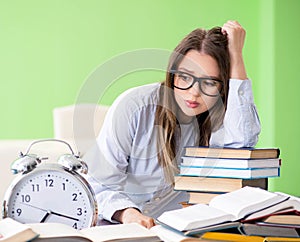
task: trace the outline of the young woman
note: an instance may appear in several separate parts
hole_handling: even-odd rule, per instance
[[[173,191],[174,176],[177,172],[184,146],[196,145],[238,147],[252,147],[256,144],[260,130],[260,125],[253,99],[251,83],[247,76],[243,60],[242,52],[245,36],[245,31],[237,21],[228,21],[221,28],[217,27],[209,30],[197,29],[193,31],[182,40],[171,55],[166,76],[166,80],[162,83],[157,83],[134,88],[127,91],[118,97],[109,110],[97,140],[97,149],[87,154],[85,159],[88,163],[91,177],[90,182],[94,189],[99,207],[100,219],[124,223],[137,222],[148,228],[153,227],[155,218],[165,211],[180,208],[180,203],[188,200],[187,193]]]

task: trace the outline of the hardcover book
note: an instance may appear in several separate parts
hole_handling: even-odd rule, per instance
[[[242,159],[220,158],[198,157],[184,156],[182,158],[182,165],[189,166],[213,167],[230,168],[257,168],[276,167],[280,167],[282,161],[278,158],[268,159]]]
[[[227,148],[207,147],[202,146],[198,147],[185,147],[185,156],[200,157],[222,158],[226,158],[247,159],[257,159],[274,158],[278,158],[280,153],[280,152],[279,148],[265,148],[261,149],[249,148]]]
[[[224,193],[203,192],[188,192],[189,196],[188,204],[198,204],[200,203],[209,204],[210,201],[215,197]]]
[[[278,167],[266,168],[253,168],[243,169],[227,168],[211,167],[189,166],[185,166],[181,165],[180,168],[180,175],[187,176],[213,177],[233,178],[252,179],[257,178],[278,177],[280,174],[280,168]]]
[[[239,232],[240,230],[241,234],[248,235],[253,235],[266,237],[270,236],[279,237],[284,237],[299,238],[300,236],[299,232],[298,232],[297,228],[287,227],[272,226],[268,226],[263,224],[254,224],[248,223],[250,224],[245,224],[241,223],[239,227]]]
[[[218,178],[210,177],[188,176],[183,176],[177,175],[179,176],[175,176],[175,183],[174,190],[182,190],[196,192],[194,191],[207,192],[222,192],[220,193],[230,192],[241,188],[246,186],[259,187],[263,189],[267,190],[268,186],[268,178],[251,179],[229,178]]]

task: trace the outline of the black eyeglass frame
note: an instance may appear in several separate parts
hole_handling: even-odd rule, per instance
[[[183,90],[187,90],[191,88],[197,81],[199,84],[200,91],[204,94],[208,96],[215,97],[219,95],[220,94],[212,95],[208,94],[204,92],[203,91],[201,87],[201,82],[205,80],[210,80],[219,82],[221,85],[221,90],[220,88],[219,93],[221,92],[224,84],[223,85],[223,81],[220,80],[215,78],[209,77],[196,77],[193,75],[182,71],[174,70],[170,70],[169,73],[173,75],[178,74],[184,74],[192,77],[193,78],[193,82],[192,83],[189,87],[185,88],[183,88],[175,86],[174,81],[174,79],[173,78],[172,86],[178,89]]]

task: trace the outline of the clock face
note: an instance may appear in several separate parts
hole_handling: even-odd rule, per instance
[[[14,185],[8,193],[8,197],[5,201],[5,204],[7,216],[12,218],[20,222],[25,223],[54,222],[67,224],[77,229],[81,229],[93,225],[96,215],[95,208],[96,204],[90,191],[87,185],[79,178],[77,173],[72,174],[61,168],[51,168],[47,167],[42,169],[38,168],[24,176],[14,184]]]

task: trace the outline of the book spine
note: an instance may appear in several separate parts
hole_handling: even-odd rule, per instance
[[[226,158],[228,159],[222,158],[213,158],[195,157],[191,157],[183,156],[182,159],[182,165],[189,166],[213,167],[230,168],[263,168],[276,167],[280,167],[281,163],[279,158],[271,159],[239,159],[231,158],[233,159]]]
[[[174,180],[175,182],[174,190],[180,191],[201,192],[210,192],[219,193],[230,192],[246,186],[257,187],[267,190],[268,186],[268,178],[238,179],[240,178],[215,178],[207,177],[191,176],[177,175]]]
[[[182,166],[181,164],[180,168],[180,172],[179,174],[183,176],[194,176],[205,177],[234,178],[249,179],[253,178],[257,178],[278,177],[280,174],[280,168],[252,168],[244,169],[236,168],[238,169],[228,168],[207,167],[189,166]]]

